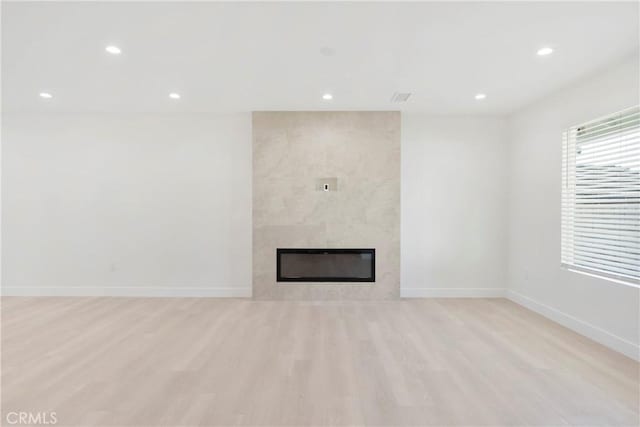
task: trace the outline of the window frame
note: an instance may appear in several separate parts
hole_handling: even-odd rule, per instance
[[[572,234],[570,238],[571,243],[575,248],[575,213],[569,218],[565,210],[567,202],[565,199],[568,195],[569,180],[573,179],[573,203],[575,203],[576,192],[575,185],[577,178],[576,168],[577,162],[574,157],[572,164],[570,156],[575,154],[569,152],[572,146],[575,147],[577,143],[577,134],[581,128],[611,119],[615,117],[630,113],[631,115],[640,112],[640,105],[635,105],[574,126],[570,126],[563,131],[562,136],[561,187],[560,204],[560,262],[561,268],[573,272],[629,286],[636,288],[640,288],[640,274],[637,278],[620,273],[620,274],[610,272],[573,263],[564,262],[567,258],[572,257],[565,253],[565,248],[567,244],[565,242],[568,233],[567,228]],[[573,177],[570,177],[569,167],[573,167]],[[572,225],[566,225],[568,219],[574,220]],[[638,140],[640,144],[640,127],[638,127]],[[573,146],[570,139],[573,138]],[[640,225],[640,214],[638,222]]]

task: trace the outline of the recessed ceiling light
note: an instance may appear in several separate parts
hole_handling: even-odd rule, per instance
[[[553,53],[553,49],[550,47],[543,47],[538,50],[537,53],[538,56],[545,56],[550,54]]]
[[[114,55],[118,55],[121,54],[121,49],[118,47],[114,45],[110,45],[105,48],[105,50],[109,53]]]
[[[329,93],[324,93],[326,94],[323,94],[322,98],[325,100],[331,100],[333,99],[333,95]]]
[[[169,94],[169,96],[171,99],[175,99],[176,100],[181,98],[181,95],[177,93],[173,92]]]
[[[486,94],[482,93],[479,93],[475,95],[475,99],[478,100],[482,100],[486,98]]]
[[[45,99],[49,99],[53,98],[53,95],[49,93],[45,92],[41,92],[39,95],[40,97]]]

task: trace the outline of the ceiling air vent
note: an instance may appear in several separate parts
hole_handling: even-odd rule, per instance
[[[401,102],[406,102],[411,95],[411,93],[401,93],[395,92],[397,93],[394,93],[391,99],[392,102],[400,103]]]

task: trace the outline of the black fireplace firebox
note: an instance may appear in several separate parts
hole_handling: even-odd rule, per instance
[[[375,282],[375,249],[307,249],[277,248],[277,282]]]

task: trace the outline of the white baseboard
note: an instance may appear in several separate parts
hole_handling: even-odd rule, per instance
[[[507,298],[512,301],[545,317],[595,341],[605,346],[623,354],[635,360],[640,361],[640,346],[577,318],[531,298],[511,290],[507,291]]]
[[[401,288],[401,298],[505,298],[507,290],[503,288]]]
[[[253,295],[251,287],[222,287],[200,288],[177,288],[155,287],[1,287],[1,296],[63,296],[68,297],[72,296],[91,297],[96,296],[119,297],[218,297],[241,298],[249,298]]]

